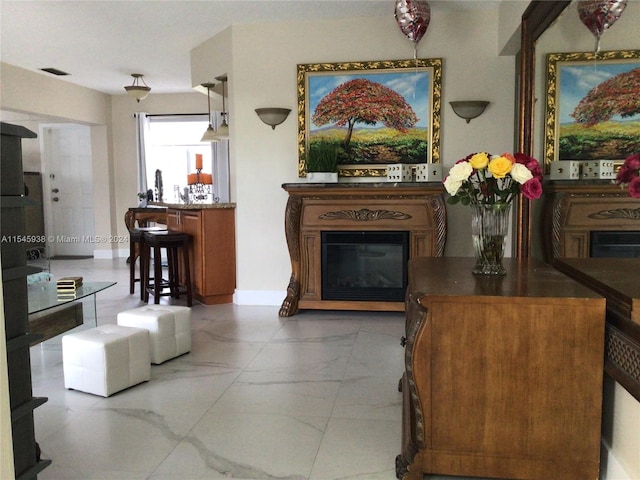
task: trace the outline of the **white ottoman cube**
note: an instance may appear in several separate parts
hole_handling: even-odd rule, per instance
[[[190,323],[191,309],[187,307],[154,304],[128,310],[118,313],[117,318],[117,325],[144,328],[149,331],[151,363],[159,364],[190,351],[191,347],[191,327]]]
[[[144,329],[109,324],[76,333],[64,335],[62,339],[63,367],[65,388],[77,390],[105,397],[134,385],[150,379],[150,365],[149,332]]]

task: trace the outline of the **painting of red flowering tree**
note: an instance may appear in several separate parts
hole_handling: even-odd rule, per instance
[[[640,50],[592,53],[572,53],[550,54],[547,61],[548,73],[546,146],[547,162],[555,160],[593,160],[602,159],[620,162],[631,153],[640,151]]]
[[[437,162],[439,158],[440,96],[441,82],[441,60],[437,59],[335,64],[310,64],[298,65],[298,98],[299,154],[298,171],[300,176],[306,176],[306,154],[314,143],[334,144],[338,151],[339,172],[341,176],[386,176],[386,165],[396,163],[416,163]]]

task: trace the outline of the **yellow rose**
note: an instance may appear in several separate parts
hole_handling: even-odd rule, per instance
[[[477,153],[470,158],[469,162],[473,168],[477,170],[486,168],[489,162],[489,157],[487,153],[481,152],[482,153]]]
[[[500,157],[495,157],[490,160],[488,165],[488,169],[494,177],[499,178],[503,178],[511,171],[513,164],[510,159],[509,159],[504,156],[498,156]]]

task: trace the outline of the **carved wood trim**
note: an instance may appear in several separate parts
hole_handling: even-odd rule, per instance
[[[620,209],[613,209],[603,210],[588,215],[589,218],[596,219],[623,219],[640,220],[640,208],[635,209],[627,208],[622,208]]]
[[[635,398],[640,401],[640,344],[627,334],[608,323],[606,330],[606,359],[605,370],[610,375],[628,391]]]
[[[319,218],[323,220],[341,220],[345,219],[359,221],[372,221],[384,219],[397,220],[406,220],[412,218],[412,216],[403,212],[386,210],[371,210],[364,208],[366,209],[354,210],[345,210],[329,212],[320,215]]]
[[[290,279],[287,289],[287,293],[279,311],[279,317],[288,317],[294,315],[298,310],[298,302],[300,295],[300,239],[298,234],[300,229],[302,206],[303,200],[301,196],[291,195],[288,199],[285,214],[285,233],[291,264],[292,273]]]

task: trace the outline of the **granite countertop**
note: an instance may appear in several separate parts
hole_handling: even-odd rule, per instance
[[[216,209],[232,209],[236,207],[236,203],[210,203],[206,204],[204,203],[182,204],[175,203],[155,202],[150,202],[148,206],[155,207],[164,207],[173,209],[186,210],[193,210]]]
[[[282,188],[287,188],[291,189],[296,188],[342,188],[347,189],[370,188],[399,188],[397,187],[420,188],[439,186],[443,185],[441,181],[423,182],[395,182],[381,181],[379,182],[344,182],[320,183],[302,182],[286,183],[282,184]]]

